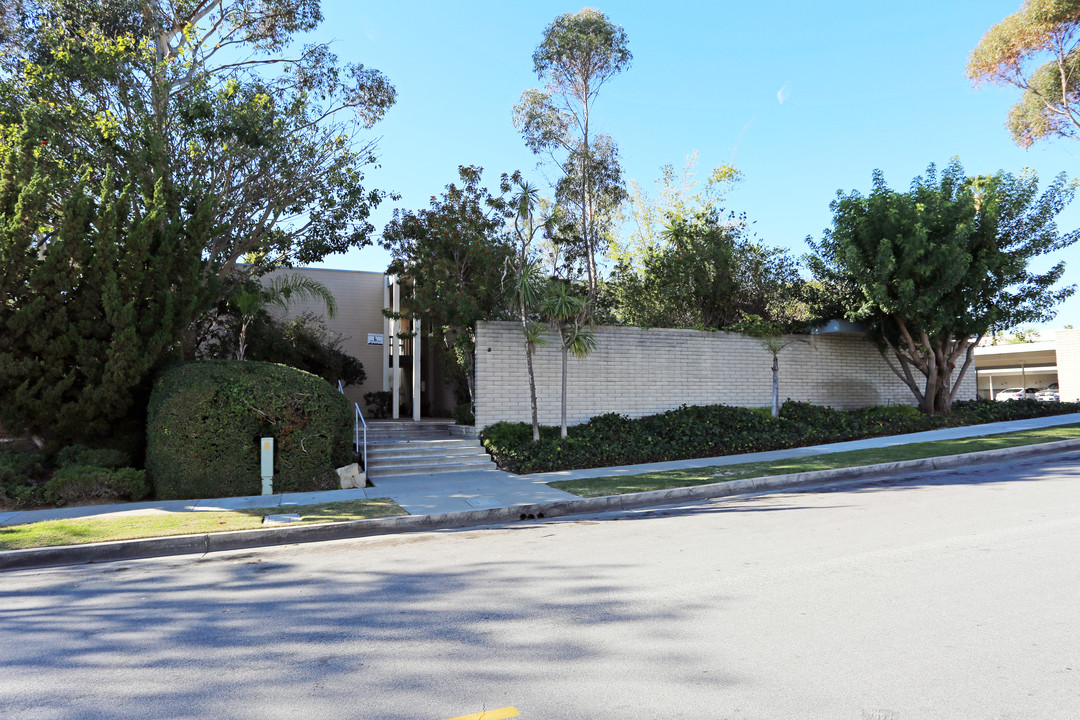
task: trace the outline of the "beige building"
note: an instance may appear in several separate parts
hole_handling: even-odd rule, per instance
[[[977,348],[975,354],[979,397],[990,399],[1007,388],[1024,388],[1045,389],[1055,383],[1059,385],[1059,396],[1061,401],[1080,401],[1080,328],[1041,331],[1033,342],[990,344],[985,343]]]
[[[448,417],[453,407],[454,396],[442,381],[437,352],[427,337],[417,344],[414,339],[399,337],[395,345],[392,338],[414,331],[408,320],[396,320],[386,317],[383,310],[399,307],[401,290],[392,277],[382,273],[315,268],[295,268],[278,271],[282,274],[302,274],[326,286],[337,300],[338,312],[334,319],[325,318],[325,307],[318,300],[298,301],[291,306],[289,314],[295,316],[309,311],[324,318],[329,329],[344,337],[343,350],[359,360],[364,368],[367,379],[361,384],[344,388],[349,402],[358,404],[367,417],[369,413],[364,394],[378,391],[395,392],[400,416],[418,418],[422,416]],[[420,372],[413,373],[414,361]]]

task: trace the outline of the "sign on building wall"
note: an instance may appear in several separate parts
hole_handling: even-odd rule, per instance
[[[368,345],[376,345],[380,346],[384,344],[384,338],[383,334],[369,333],[367,337],[368,337],[367,342]]]

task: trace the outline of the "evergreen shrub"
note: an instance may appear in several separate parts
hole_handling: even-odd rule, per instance
[[[47,478],[47,469],[39,454],[18,449],[0,451],[0,509],[11,510],[41,505],[46,502],[44,482]]]
[[[927,415],[914,406],[871,407],[844,411],[790,399],[781,406],[779,419],[755,409],[720,405],[684,406],[664,413],[635,419],[616,414],[599,415],[583,424],[568,428],[568,438],[560,440],[558,427],[541,426],[541,441],[533,443],[530,423],[499,422],[484,429],[479,436],[501,469],[523,473],[611,466],[738,454],[917,432],[946,427],[1080,412],[1080,403],[1060,403],[1029,401],[996,402],[981,400],[955,402],[951,416]]]
[[[56,463],[58,467],[76,466],[89,466],[101,468],[115,469],[125,467],[131,464],[131,459],[125,451],[112,448],[92,448],[78,443],[64,448],[57,455]]]
[[[128,467],[113,469],[105,467],[86,465],[67,465],[59,468],[45,485],[46,496],[58,505],[67,505],[79,503],[102,503],[144,499],[149,493],[150,489],[146,481],[146,471]]]
[[[256,361],[206,360],[169,367],[157,378],[148,408],[146,469],[159,499],[181,499],[253,495],[261,493],[259,438],[275,438],[274,485],[275,493],[334,489],[340,486],[334,469],[351,461],[352,416],[344,396],[322,378],[290,367]]]
[[[953,414],[964,417],[973,423],[984,423],[1026,419],[1068,413],[1080,412],[1080,402],[1042,402],[1032,399],[1001,401],[994,401],[982,398],[975,400],[956,401],[953,405]]]

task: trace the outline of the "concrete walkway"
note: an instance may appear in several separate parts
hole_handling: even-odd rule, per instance
[[[1080,423],[1080,413],[1042,418],[945,429],[902,435],[757,453],[626,466],[520,475],[494,470],[405,476],[377,481],[377,486],[360,489],[197,500],[157,501],[0,513],[0,525],[11,525],[48,520],[153,513],[189,512],[273,507],[288,513],[289,507],[339,501],[389,497],[412,515],[429,515],[574,499],[578,497],[546,485],[551,481],[620,475],[784,459],[830,453],[1004,433],[1020,430]]]

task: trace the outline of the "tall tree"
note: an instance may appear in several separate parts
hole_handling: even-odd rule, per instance
[[[1055,136],[1073,138],[1080,135],[1080,0],[1026,0],[1019,10],[988,30],[971,54],[967,68],[968,77],[975,83],[991,82],[1016,86],[1023,91],[1020,99],[1010,110],[1007,124],[1016,143],[1025,148],[1043,138]]]
[[[0,14],[0,157],[4,158],[1,252],[6,260],[0,288],[4,346],[0,353],[4,386],[17,389],[26,413],[5,421],[13,430],[100,431],[134,402],[141,382],[175,344],[191,320],[251,274],[369,243],[368,213],[384,194],[361,188],[362,169],[373,161],[373,146],[354,133],[376,121],[394,99],[393,87],[376,71],[340,65],[324,44],[291,50],[291,37],[314,28],[321,18],[317,0],[21,0]],[[33,317],[50,318],[47,325],[36,326]]]
[[[556,186],[556,199],[572,210],[577,220],[581,258],[586,272],[590,302],[595,301],[599,286],[598,253],[603,251],[606,226],[614,210],[626,196],[616,146],[610,137],[596,133],[591,125],[591,111],[600,89],[613,77],[629,67],[632,57],[624,30],[610,22],[605,14],[597,10],[586,8],[575,14],[568,13],[557,18],[546,28],[543,39],[533,55],[534,69],[546,88],[526,90],[514,110],[514,122],[532,152],[549,154],[563,170],[563,176]]]
[[[662,242],[645,246],[642,255],[619,262],[606,285],[617,318],[624,323],[653,327],[695,327],[703,329],[721,329],[740,320],[743,314],[757,315],[792,327],[805,318],[800,301],[802,282],[793,260],[782,250],[765,246],[751,237],[745,219],[730,215],[724,220],[715,209],[697,211],[690,215],[668,214],[668,224],[662,231]]]
[[[1075,286],[1055,287],[1065,271],[1061,261],[1042,274],[1030,271],[1029,261],[1073,244],[1080,238],[1080,231],[1059,235],[1054,218],[1073,197],[1075,186],[1060,175],[1040,195],[1037,176],[1028,170],[1018,176],[1003,172],[990,176],[966,177],[958,160],[953,160],[940,175],[932,164],[924,177],[915,178],[908,193],[888,189],[881,171],[875,171],[870,195],[840,194],[832,204],[833,226],[814,247],[811,268],[844,307],[848,319],[870,323],[882,347],[883,356],[927,413],[947,414],[973,360],[974,348],[987,332],[1052,319],[1055,306],[1074,292]]]
[[[459,169],[460,185],[451,183],[441,197],[432,196],[429,208],[413,212],[397,209],[382,233],[382,245],[391,252],[392,258],[388,272],[399,276],[412,288],[403,302],[403,315],[420,318],[427,328],[440,332],[446,353],[453,357],[464,391],[462,401],[473,402],[476,321],[500,316],[505,310],[502,276],[506,259],[514,252],[504,228],[510,212],[507,202],[481,185],[482,168],[462,165]]]

